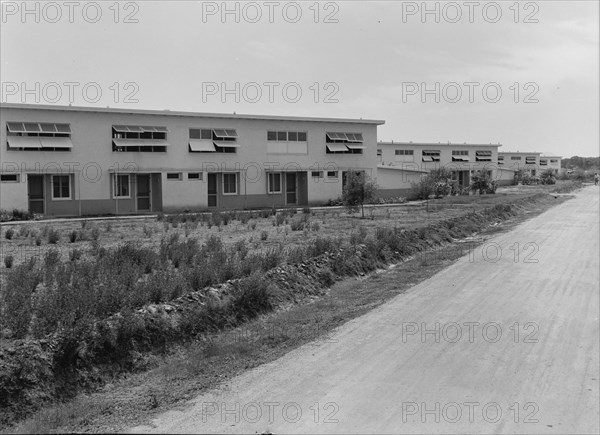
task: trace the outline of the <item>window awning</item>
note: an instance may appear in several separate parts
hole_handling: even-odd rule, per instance
[[[32,149],[41,149],[42,145],[39,137],[31,136],[7,136],[7,138],[9,149],[21,148]]]
[[[74,148],[70,138],[62,137],[40,137],[41,144],[43,148],[53,148],[70,149]]]
[[[468,162],[469,162],[469,158],[468,157],[454,156],[452,158],[453,161]]]
[[[113,143],[118,147],[123,147],[136,146],[134,147],[143,146],[160,146],[158,147],[171,146],[166,140],[162,139],[118,139],[114,138]]]
[[[355,134],[351,133],[347,133],[346,135],[348,139],[349,142],[354,143],[362,143],[363,141],[363,139],[362,134],[359,133]]]
[[[346,144],[340,143],[329,143],[328,142],[327,147],[330,152],[343,152],[348,151],[348,146],[347,148]]]
[[[343,133],[339,133],[327,132],[326,134],[330,140],[342,140],[347,141],[348,139],[348,137]]]
[[[364,145],[360,142],[356,143],[352,143],[344,144],[350,149],[366,149],[366,146]]]
[[[117,125],[113,125],[113,129],[117,132],[123,133],[132,132],[136,133],[151,132],[168,132],[168,129],[165,127],[141,126],[131,126]]]
[[[236,142],[230,141],[229,141],[213,141],[213,144],[216,146],[220,147],[237,148],[241,146]]]
[[[7,127],[9,132],[16,133],[71,133],[70,125],[68,124],[47,123],[27,122],[7,122]]]
[[[487,156],[492,156],[492,151],[486,150],[488,151],[476,151],[476,156],[480,157]]]
[[[433,158],[430,156],[423,156],[422,159],[423,162],[433,162]]]
[[[189,142],[189,147],[190,151],[195,152],[216,152],[214,145],[211,141],[201,140],[192,140],[192,138]]]
[[[218,138],[237,138],[238,136],[235,130],[231,129],[214,129],[213,131],[214,135]]]

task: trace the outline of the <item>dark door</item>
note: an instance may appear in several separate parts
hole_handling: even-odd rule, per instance
[[[217,207],[217,174],[213,173],[208,173],[208,207]]]
[[[292,205],[297,204],[297,175],[294,171],[293,173],[286,173],[286,204]]]
[[[137,186],[137,211],[151,211],[151,191],[150,174],[139,174],[136,176]]]
[[[29,211],[33,213],[44,214],[44,179],[43,175],[28,175],[28,191]]]

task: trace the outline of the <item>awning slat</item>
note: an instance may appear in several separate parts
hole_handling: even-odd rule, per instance
[[[348,146],[347,148],[346,144],[340,143],[328,143],[327,146],[330,152],[339,152],[348,151]]]
[[[195,152],[216,152],[214,145],[211,141],[201,140],[193,140],[193,139],[189,141],[189,145],[190,151]]]

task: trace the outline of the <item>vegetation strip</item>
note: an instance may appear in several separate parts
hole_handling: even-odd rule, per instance
[[[210,386],[211,374],[218,374],[217,381],[244,368],[234,364],[230,372],[220,363],[216,372],[210,369],[214,358],[229,360],[232,355],[222,351],[206,337],[225,337],[228,331],[262,314],[311,298],[327,303],[326,288],[342,277],[366,273],[471,235],[490,224],[509,219],[531,203],[545,204],[556,200],[544,194],[519,199],[510,205],[502,204],[415,230],[379,227],[373,237],[359,231],[348,240],[320,238],[311,246],[297,248],[286,253],[289,264],[280,265],[282,252],[267,252],[262,255],[241,254],[239,245],[234,256],[225,256],[219,238],[210,239],[202,248],[192,240],[181,241],[175,237],[165,241],[158,253],[129,245],[110,250],[98,247],[93,261],[61,263],[48,254],[42,264],[26,263],[14,268],[7,278],[13,288],[21,287],[8,298],[30,298],[10,308],[27,307],[31,311],[12,316],[12,327],[20,339],[12,340],[10,349],[2,348],[0,382],[4,423],[23,416],[45,403],[99,386],[112,376],[151,367],[157,364],[155,355],[164,355],[166,350],[183,349],[192,374],[201,378],[196,387]],[[258,363],[290,346],[288,339],[278,340],[276,334],[257,334],[268,342],[269,352],[259,358],[251,350],[249,359]],[[356,306],[348,305],[347,312],[335,307],[330,311],[342,321],[362,311],[362,303]],[[227,276],[235,279],[216,288],[193,289],[218,282]],[[149,300],[155,303],[142,309],[134,308]],[[335,317],[324,325],[324,330],[333,326]],[[163,402],[156,400],[149,409],[158,408]],[[72,415],[79,424],[86,425],[76,413]],[[300,310],[305,305],[294,305],[291,311]],[[189,383],[190,373],[184,369],[184,377]],[[262,278],[255,271],[268,271]],[[200,349],[194,359],[192,349]],[[260,316],[259,321],[272,315]]]

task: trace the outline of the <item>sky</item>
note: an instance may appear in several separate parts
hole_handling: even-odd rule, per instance
[[[3,102],[230,113],[376,119],[386,120],[378,130],[378,140],[503,144],[501,151],[534,151],[563,156],[599,156],[599,1],[473,2],[344,1],[320,2],[308,1],[209,2],[145,1],[2,2],[2,20],[0,24],[0,75]]]

